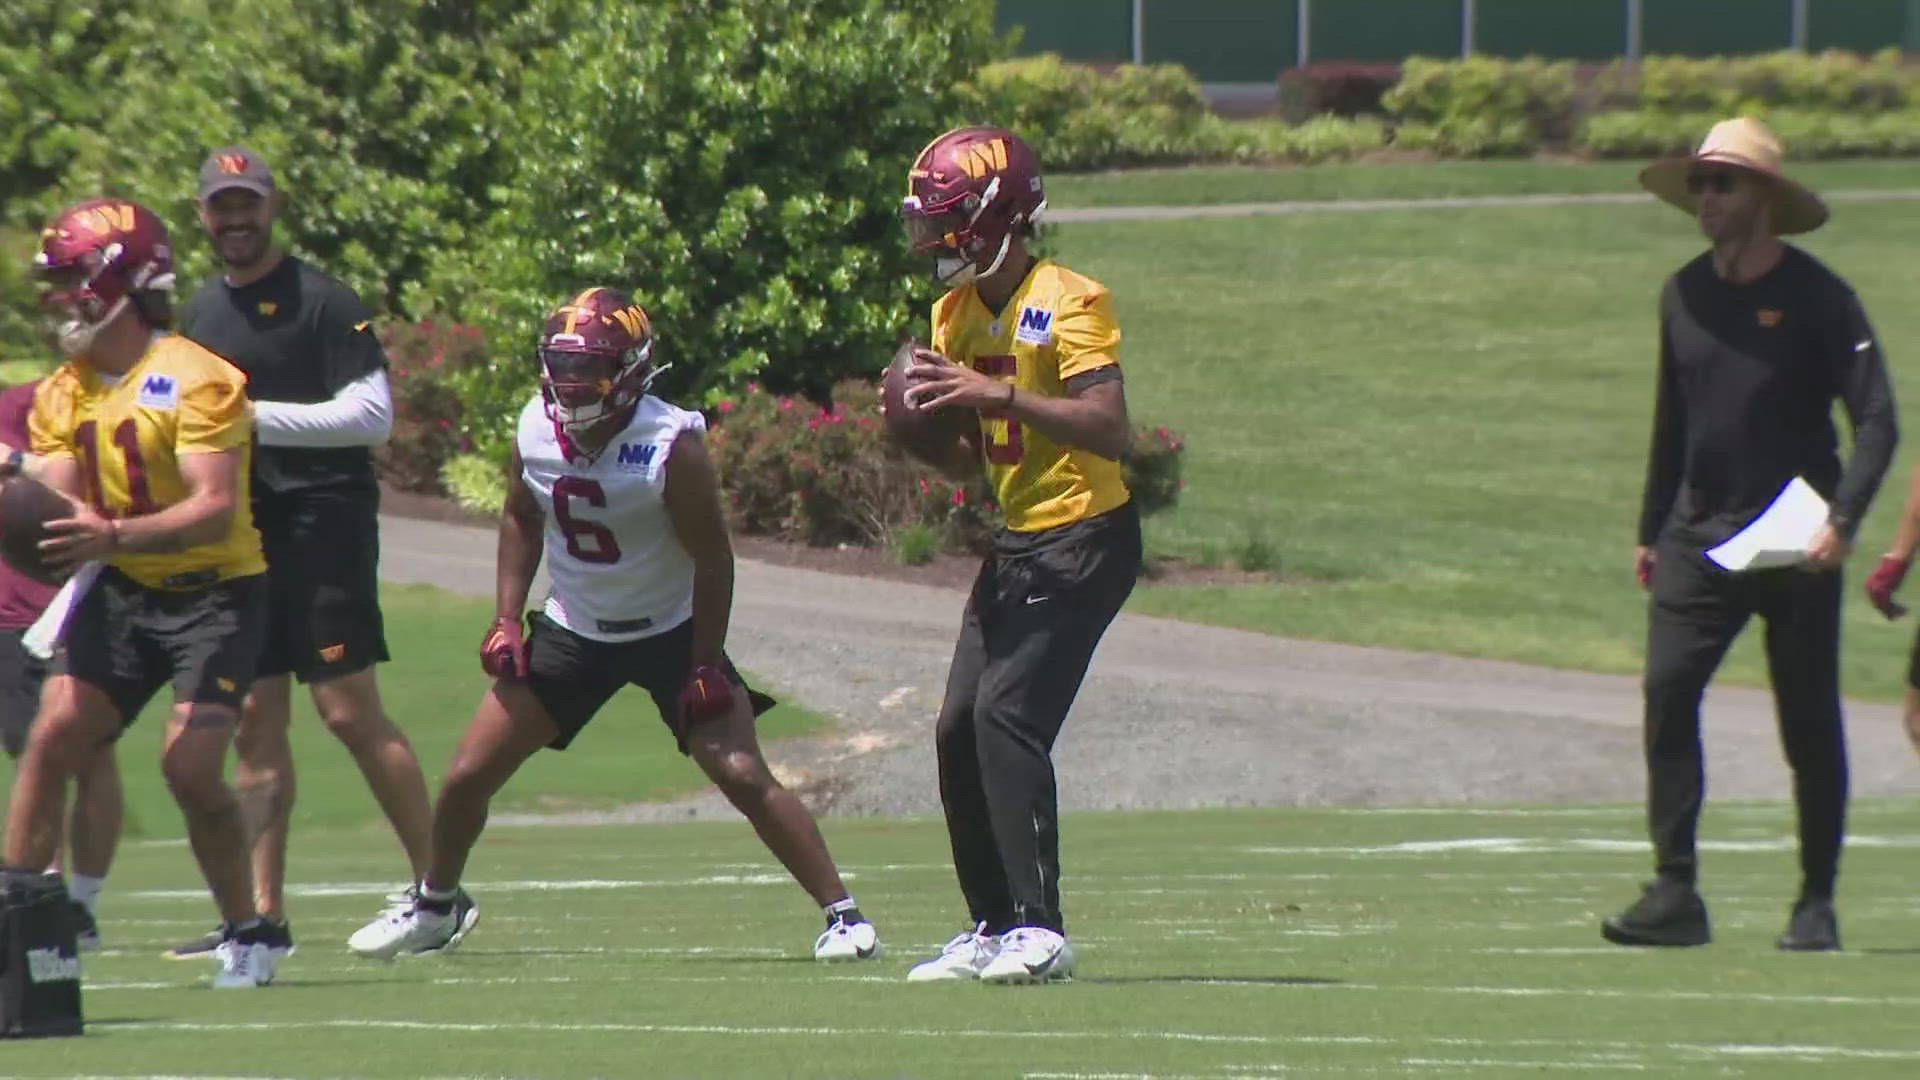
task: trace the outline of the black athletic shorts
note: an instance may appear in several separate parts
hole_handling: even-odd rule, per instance
[[[1920,689],[1920,633],[1917,633],[1914,645],[1910,654],[1909,669],[1907,677],[1909,687]]]
[[[983,700],[1014,724],[1049,747],[1063,724],[1102,636],[1134,588],[1143,553],[1139,514],[1132,501],[1106,513],[1050,529],[1023,533],[1001,530],[972,587],[950,669],[942,715],[971,715]]]
[[[37,714],[41,688],[47,674],[47,664],[27,651],[23,644],[25,629],[0,629],[0,740],[8,756],[17,759],[24,748],[28,731]]]
[[[302,491],[257,496],[252,504],[268,567],[268,621],[258,669],[259,677],[293,674],[304,684],[350,674],[389,659],[378,590],[379,535],[377,490],[348,492]]]
[[[692,623],[690,619],[663,633],[627,642],[601,642],[564,629],[541,612],[531,615],[528,648],[529,685],[560,731],[549,747],[563,751],[616,692],[629,685],[639,686],[651,696],[663,721],[674,733],[681,753],[688,753],[684,733],[674,729],[678,698],[692,668]],[[749,688],[748,693],[756,717],[774,705],[774,699]],[[730,661],[723,656],[723,667],[736,682],[745,685]]]
[[[63,642],[54,659],[53,673],[69,675],[103,690],[119,710],[123,727],[131,724],[159,688],[171,682],[176,703],[217,704],[239,708],[253,683],[266,617],[267,587],[264,574],[239,577],[188,592],[146,588],[112,567],[104,568],[69,618]]]

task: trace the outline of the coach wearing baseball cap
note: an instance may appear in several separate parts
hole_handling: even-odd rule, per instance
[[[1848,802],[1848,775],[1839,679],[1840,569],[1898,442],[1894,399],[1877,338],[1853,289],[1817,259],[1778,237],[1817,230],[1829,217],[1823,200],[1784,172],[1782,145],[1760,121],[1742,117],[1715,125],[1695,155],[1652,163],[1639,175],[1643,187],[1693,218],[1712,246],[1669,278],[1660,298],[1660,347],[1653,435],[1634,561],[1639,581],[1650,593],[1644,716],[1650,827],[1658,872],[1637,903],[1602,926],[1606,939],[1623,945],[1701,945],[1711,939],[1707,911],[1697,888],[1696,828],[1705,791],[1699,707],[1705,688],[1736,636],[1754,615],[1764,620],[1766,655],[1798,812],[1801,883],[1779,948],[1824,951],[1840,947],[1833,899]],[[1797,477],[1824,496],[1831,512],[1797,565],[1730,572],[1704,555],[1755,519]],[[1852,426],[1852,447],[1843,468],[1831,414],[1837,398]]]
[[[273,172],[259,153],[231,145],[210,153],[199,173],[198,210],[225,273],[202,287],[180,313],[182,333],[232,361],[246,373],[255,407],[258,446],[252,488],[254,513],[268,564],[270,611],[258,672],[238,733],[236,786],[257,832],[253,854],[257,903],[276,932],[276,948],[292,948],[283,895],[288,820],[294,796],[294,770],[288,738],[293,677],[309,686],[316,710],[356,760],[412,864],[409,882],[424,874],[430,847],[431,810],[421,769],[406,736],[384,714],[374,671],[388,657],[378,593],[379,495],[371,451],[390,435],[393,414],[383,349],[372,327],[372,312],[348,286],[274,244],[273,221],[283,201]],[[192,955],[219,944],[211,934],[175,947],[173,955]]]

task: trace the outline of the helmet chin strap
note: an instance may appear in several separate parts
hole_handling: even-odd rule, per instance
[[[975,260],[959,255],[948,255],[936,256],[935,274],[938,280],[949,287],[956,288],[975,282],[978,278],[992,275],[1003,266],[1010,250],[1013,235],[1010,231],[1002,240],[991,262],[983,269],[979,268]]]

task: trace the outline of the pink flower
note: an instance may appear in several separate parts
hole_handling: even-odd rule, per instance
[[[759,392],[761,386],[756,382],[749,382],[746,386],[747,392]]]
[[[436,350],[427,362],[429,366],[438,366],[444,361],[444,352],[440,350]]]
[[[450,421],[443,418],[438,421],[438,427],[442,430],[450,430],[451,426]]]
[[[929,481],[923,478],[919,480],[919,488],[922,495],[928,494],[929,489]]]
[[[406,377],[408,373],[407,369],[403,368],[395,368],[395,375],[399,377]]]
[[[1156,435],[1163,441],[1168,439],[1168,430],[1165,426],[1161,426],[1156,429]]]
[[[779,404],[779,408],[783,411],[787,411],[791,410],[793,406],[793,402],[791,398],[782,398]]]
[[[952,505],[959,506],[964,505],[966,500],[964,489],[956,488],[953,493],[952,500]]]
[[[1177,440],[1175,440],[1169,444],[1169,449],[1172,451],[1177,452],[1182,451],[1183,443]]]
[[[717,406],[717,411],[723,414],[731,412],[734,407],[734,403],[729,399],[722,399]]]

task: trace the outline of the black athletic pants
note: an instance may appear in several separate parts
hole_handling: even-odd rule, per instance
[[[1782,743],[1794,777],[1804,895],[1831,897],[1837,875],[1848,797],[1848,770],[1839,688],[1841,574],[1785,568],[1731,574],[1707,560],[1697,547],[1662,542],[1653,572],[1645,684],[1645,747],[1649,778],[1649,822],[1660,876],[1691,883],[1698,877],[1695,838],[1705,789],[1699,711],[1705,687],[1737,635],[1753,615],[1765,621],[1765,647]]]
[[[996,935],[1022,925],[1065,931],[1060,906],[1056,784],[1050,753],[1101,636],[1132,590],[1141,560],[1140,523],[1130,503],[1102,515],[1038,533],[1001,533],[982,567],[966,606],[936,732],[940,787],[957,875],[973,921]]]

